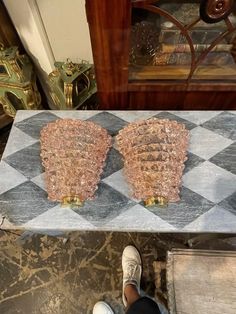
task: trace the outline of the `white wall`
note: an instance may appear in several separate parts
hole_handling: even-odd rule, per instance
[[[84,59],[92,62],[92,54],[91,47],[88,24],[87,24],[85,8],[85,0],[36,0],[47,34],[55,59],[65,61],[69,57],[73,62],[78,62]]]
[[[68,58],[75,62],[79,62],[83,59],[93,62],[92,55],[88,24],[87,23],[85,9],[85,0],[3,0],[15,27],[26,50],[36,65],[38,74],[43,87],[48,96],[48,88],[46,83],[47,75],[53,70],[55,61],[64,61]]]

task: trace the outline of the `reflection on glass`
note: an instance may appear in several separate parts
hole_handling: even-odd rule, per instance
[[[208,19],[208,23],[204,22],[208,17],[205,17],[205,12],[201,6],[200,1],[176,1],[160,0],[147,3],[144,1],[133,1],[131,36],[130,59],[130,79],[212,79],[236,79],[236,67],[235,63],[236,57],[236,11],[234,7],[230,8],[230,13],[227,7],[222,10],[222,16],[219,15],[217,10],[210,15],[211,20]]]

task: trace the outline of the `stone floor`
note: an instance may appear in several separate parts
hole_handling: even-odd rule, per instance
[[[93,232],[72,233],[59,237],[26,233],[21,234],[1,231],[0,236],[1,247],[0,254],[0,272],[1,276],[0,287],[0,313],[7,314],[87,314],[92,313],[92,309],[95,302],[102,299],[108,302],[117,314],[124,313],[121,297],[122,278],[121,259],[122,250],[127,244],[134,244],[141,251],[144,270],[142,284],[143,290],[153,297],[155,293],[153,261],[165,261],[167,249],[176,248],[186,248],[190,247],[213,249],[236,250],[236,242],[232,235],[230,239],[225,235],[201,235],[193,238],[193,235],[181,234],[115,233]],[[165,295],[165,274],[163,274],[161,290]]]

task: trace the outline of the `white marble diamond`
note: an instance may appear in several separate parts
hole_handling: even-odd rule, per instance
[[[2,158],[5,158],[10,155],[20,150],[37,142],[37,140],[28,135],[17,128],[13,126],[10,133],[7,144],[4,151]]]
[[[46,110],[18,110],[14,119],[14,123],[16,123],[31,117],[37,114],[42,112],[46,112]]]
[[[137,120],[148,119],[152,117],[162,111],[110,111],[108,112],[128,122],[132,122]]]
[[[203,110],[205,111],[172,111],[170,112],[182,118],[192,122],[198,125],[203,123],[211,119],[221,113],[223,111],[207,111]]]
[[[87,110],[89,111],[83,110],[53,110],[51,112],[59,117],[64,119],[66,118],[75,119],[79,119],[84,120],[88,119],[93,116],[101,112],[102,111],[96,110]]]
[[[27,178],[12,167],[3,161],[1,161],[0,164],[0,194],[1,194],[24,182],[27,181]]]
[[[59,204],[40,215],[24,224],[22,227],[28,230],[85,230],[94,230],[97,228],[82,217],[76,213],[71,209],[67,207],[61,207]]]
[[[208,232],[231,232],[235,233],[236,231],[236,215],[233,214],[224,209],[220,206],[216,205],[210,210],[185,227],[183,231],[199,232],[203,232],[201,231]]]
[[[31,179],[32,183],[33,182],[41,188],[46,191],[45,180],[45,173],[43,173]]]
[[[143,231],[150,232],[158,230],[163,231],[172,231],[177,230],[176,228],[149,211],[141,205],[138,204],[121,214],[111,221],[104,225],[104,229],[120,230],[124,231],[133,231],[138,230],[141,232]]]
[[[131,193],[132,195],[130,188],[127,183],[124,176],[123,171],[123,169],[122,169],[118,171],[109,176],[102,180],[103,181],[110,186],[124,195],[128,198],[136,202],[140,202],[140,200],[135,199],[131,197]]]
[[[187,173],[183,177],[183,185],[188,188],[204,197],[213,202],[217,203],[221,201],[236,191],[236,175],[233,174],[211,163],[212,162],[205,161],[205,162],[194,168]]]
[[[196,155],[205,159],[209,159],[222,150],[233,143],[233,141],[215,133],[202,127],[199,126],[190,131],[190,141],[188,150]]]

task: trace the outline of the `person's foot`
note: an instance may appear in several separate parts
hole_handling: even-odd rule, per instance
[[[106,303],[102,301],[97,302],[94,306],[93,310],[93,314],[114,314],[114,313],[110,306]]]
[[[138,293],[140,293],[140,284],[142,269],[142,264],[140,255],[137,249],[133,246],[127,246],[124,250],[122,256],[123,281],[123,286],[122,297],[124,305],[127,307],[127,302],[124,291],[125,291],[125,287],[128,285],[134,285],[137,289]]]

